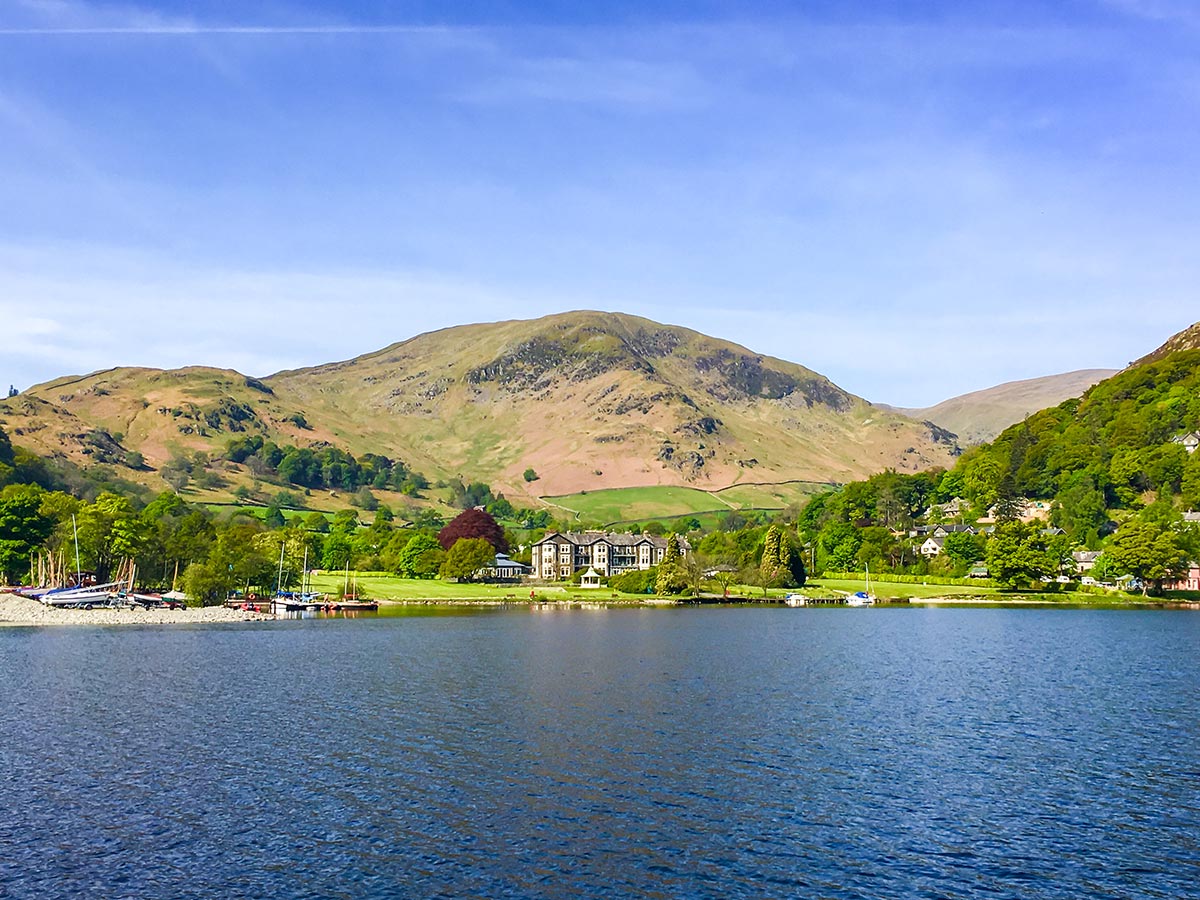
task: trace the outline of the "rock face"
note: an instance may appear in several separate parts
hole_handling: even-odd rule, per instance
[[[873,406],[803,366],[757,354],[744,347],[681,328],[618,313],[574,312],[539,319],[463,326],[425,334],[354,359],[253,379],[231,371],[199,368],[175,370],[120,369],[53,381],[25,393],[45,408],[28,415],[0,402],[0,422],[44,431],[45,444],[79,456],[63,435],[103,429],[122,452],[138,452],[152,470],[178,451],[219,453],[232,436],[249,431],[282,443],[305,445],[326,442],[359,454],[373,452],[400,459],[428,476],[483,479],[515,496],[533,490],[543,494],[660,484],[692,484],[713,488],[741,481],[846,481],[890,467],[910,471],[951,462],[958,449],[952,434]],[[520,476],[528,466],[539,472],[535,489]]]
[[[1171,353],[1183,350],[1189,350],[1200,349],[1200,322],[1198,322],[1171,337],[1162,345],[1151,353],[1132,363],[1130,368],[1160,359]]]

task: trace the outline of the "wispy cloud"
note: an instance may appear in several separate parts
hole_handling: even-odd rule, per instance
[[[1100,0],[1103,6],[1139,18],[1169,24],[1182,25],[1194,28],[1200,27],[1200,9],[1193,0]]]
[[[253,376],[358,355],[424,331],[463,323],[560,311],[555,300],[531,293],[519,297],[453,276],[419,271],[196,269],[117,247],[59,246],[38,248],[0,245],[0,322],[4,323],[7,350],[0,360],[0,381],[23,387],[61,375],[121,365],[168,367],[195,364],[234,368]]]
[[[450,30],[444,27],[400,24],[368,24],[340,21],[281,23],[213,22],[187,16],[167,15],[146,6],[114,4],[101,5],[80,0],[15,0],[5,14],[0,10],[0,35],[17,36],[89,35],[100,36],[124,35],[165,36],[228,35],[298,35],[439,34]]]
[[[694,67],[682,61],[662,62],[631,58],[550,57],[550,58],[508,60],[505,71],[497,77],[490,77],[455,95],[457,100],[486,104],[525,101],[590,104],[594,103],[653,108],[702,105],[707,95],[707,85]]]
[[[0,35],[145,35],[149,36],[238,35],[360,35],[367,34],[442,34],[463,29],[451,29],[440,26],[369,26],[365,25],[283,26],[228,26],[188,23],[172,25],[82,26],[48,27],[0,27]]]

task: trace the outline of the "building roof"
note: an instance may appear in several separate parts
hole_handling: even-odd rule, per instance
[[[501,553],[497,553],[493,562],[492,568],[519,568],[523,570],[530,568],[528,565],[511,559],[508,555]]]

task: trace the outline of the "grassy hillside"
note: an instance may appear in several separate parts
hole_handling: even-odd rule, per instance
[[[1057,375],[1011,382],[951,398],[928,408],[897,408],[897,411],[920,421],[930,421],[955,433],[964,445],[977,444],[992,440],[1006,428],[1022,420],[1025,416],[1079,396],[1091,386],[1116,373],[1110,369],[1088,369]]]
[[[890,467],[907,472],[950,463],[956,448],[952,436],[872,406],[800,365],[758,355],[734,344],[684,329],[619,314],[583,311],[539,319],[464,326],[423,335],[355,359],[256,379],[228,370],[193,367],[169,371],[123,368],[57,379],[0,404],[0,418],[20,446],[81,465],[124,466],[126,477],[161,488],[166,467],[201,458],[206,499],[219,500],[255,483],[251,472],[221,460],[230,441],[250,436],[282,446],[336,448],[358,455],[379,454],[435,479],[485,480],[519,504],[532,505],[538,495],[562,495],[613,488],[695,487],[707,492],[747,482],[844,481]],[[539,477],[530,484],[521,475],[530,467]],[[729,503],[762,505],[730,494]]]
[[[1139,505],[1147,491],[1170,496],[1181,493],[1185,475],[1199,460],[1172,439],[1200,427],[1200,350],[1183,350],[1124,371],[1094,386],[1080,398],[1038,413],[1004,431],[993,443],[966,455],[958,467],[966,484],[995,489],[1002,478],[1011,478],[1011,489],[1021,496],[1051,499],[1085,479],[1106,496],[1107,506]]]
[[[908,471],[950,461],[954,442],[902,417],[875,408],[802,366],[753,354],[744,348],[685,329],[614,313],[581,312],[532,320],[465,326],[427,334],[350,361],[275,375],[267,382],[352,447],[382,446],[419,468],[437,474],[475,473],[511,493],[565,494],[614,487],[685,484],[711,489],[739,481],[843,480],[890,465]],[[527,487],[520,476],[527,467],[535,468],[541,481]]]
[[[831,485],[821,483],[799,482],[785,485],[739,485],[724,490],[708,491],[682,486],[656,486],[633,488],[620,488],[540,498],[555,510],[576,514],[580,520],[592,523],[640,522],[655,519],[666,519],[690,514],[715,513],[718,517],[732,510],[782,509],[792,504],[798,504]]]

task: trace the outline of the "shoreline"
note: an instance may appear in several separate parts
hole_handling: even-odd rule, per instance
[[[209,625],[286,620],[271,613],[253,612],[220,606],[189,608],[175,610],[134,608],[63,609],[46,606],[39,601],[8,593],[0,593],[0,628],[25,627],[161,625]],[[779,607],[782,601],[744,598],[689,600],[648,599],[594,600],[570,599],[537,601],[475,598],[402,599],[380,598],[378,602],[385,606],[434,607],[523,608],[533,612],[635,608],[644,609],[695,606],[748,606]],[[1152,609],[1200,610],[1200,602],[1153,599],[1120,601],[1100,600],[1086,602],[1024,598],[997,599],[947,596],[878,602],[877,608],[926,607],[946,607],[1001,608],[1010,607],[1078,609],[1096,608],[1145,610]],[[813,605],[809,609],[834,609],[836,605]]]
[[[39,601],[3,592],[0,596],[0,627],[25,627],[86,625],[103,626],[193,624],[218,624],[254,621],[274,621],[276,616],[266,613],[256,613],[222,607],[207,607],[176,609],[146,609],[138,607],[121,609],[100,608],[91,610],[75,609],[63,609],[47,606]]]

